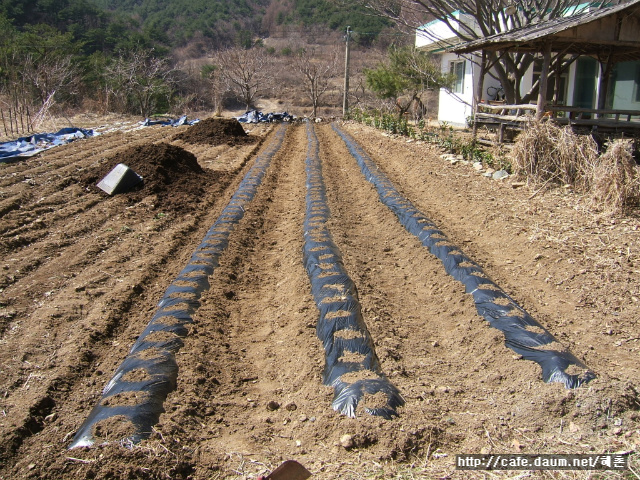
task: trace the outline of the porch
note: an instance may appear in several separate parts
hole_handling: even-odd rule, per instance
[[[552,121],[561,125],[570,125],[577,130],[637,135],[640,129],[640,110],[620,109],[620,106],[636,108],[640,105],[640,79],[635,71],[630,80],[635,81],[632,93],[627,92],[628,101],[616,104],[612,97],[612,73],[616,65],[640,60],[640,0],[633,0],[624,3],[568,17],[562,17],[487,37],[456,46],[449,50],[459,55],[482,52],[479,75],[473,98],[473,108],[476,125],[494,128],[498,131],[498,141],[504,141],[504,131],[522,129],[526,122],[533,118]],[[495,56],[494,63],[508,53],[524,53],[537,54],[542,57],[537,88],[537,103],[514,105],[481,101],[484,76],[492,66],[486,64],[488,52]],[[574,84],[581,86],[580,94],[573,93],[568,102],[561,100],[558,91],[563,62],[568,64],[585,59],[581,81]],[[592,65],[591,78],[587,75],[587,61],[590,57]],[[548,93],[548,84],[553,79],[556,91]],[[576,105],[558,105],[559,101]]]
[[[575,130],[597,132],[605,134],[623,134],[627,136],[637,136],[640,132],[640,111],[634,110],[606,109],[585,108],[562,105],[546,105],[542,120],[552,121],[560,125],[571,125]],[[497,143],[503,143],[509,131],[521,131],[527,123],[535,118],[538,105],[532,104],[511,105],[499,102],[492,102],[488,103],[479,103],[475,119],[479,128],[484,127],[497,131]]]

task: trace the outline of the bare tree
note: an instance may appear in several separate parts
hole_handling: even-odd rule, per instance
[[[46,105],[51,106],[54,102],[54,95],[58,101],[77,93],[80,75],[79,70],[73,63],[73,55],[78,53],[78,47],[74,43],[70,33],[61,34],[53,28],[45,25],[26,26],[22,33],[15,29],[7,19],[0,19],[0,29],[3,33],[0,40],[0,87],[11,99],[11,103],[24,107]]]
[[[223,95],[228,88],[222,75],[220,67],[216,65],[206,65],[202,67],[201,72],[202,77],[206,80],[210,96],[213,102],[214,110],[214,115],[220,115],[222,108]]]
[[[31,87],[36,95],[39,102],[43,104],[55,94],[55,92],[63,90],[68,94],[75,94],[79,76],[78,72],[72,62],[72,55],[50,55],[37,58],[33,55],[27,55],[24,62],[22,71],[24,78]]]
[[[379,14],[391,19],[402,26],[416,29],[430,19],[438,19],[448,27],[453,37],[466,42],[562,16],[568,12],[579,13],[586,8],[600,8],[612,4],[607,2],[582,2],[578,0],[356,0]],[[534,61],[534,55],[522,53],[510,53],[502,56],[495,52],[487,52],[487,60],[504,89],[506,98],[509,103],[528,102],[538,92],[538,83],[534,84],[531,90],[524,95],[520,95],[520,81]],[[472,21],[457,21],[453,14],[455,11],[464,14]],[[423,34],[429,36],[430,32],[424,29]],[[441,41],[440,37],[431,39]],[[624,0],[613,0],[617,3]]]
[[[156,57],[153,53],[153,49],[139,48],[127,53],[121,53],[114,63],[107,68],[106,72],[111,96],[115,98],[119,107],[125,110],[136,108],[142,116],[149,116],[155,109],[159,100],[170,96],[172,89],[172,78],[174,71],[169,65],[166,59]]]
[[[273,84],[272,75],[269,63],[269,58],[263,48],[257,47],[246,49],[236,47],[217,53],[214,61],[219,70],[220,74],[236,97],[243,102],[248,110],[253,106],[256,98],[271,88]]]
[[[312,117],[316,118],[319,104],[321,98],[331,86],[331,79],[335,77],[338,73],[338,52],[334,49],[324,58],[314,49],[300,49],[293,57],[293,67],[305,84],[306,89],[306,93],[312,104]]]

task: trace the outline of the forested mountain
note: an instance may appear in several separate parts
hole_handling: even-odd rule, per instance
[[[245,41],[260,31],[262,15],[271,0],[89,0],[96,6],[111,12],[116,12],[139,20],[143,30],[157,41],[174,46],[180,46],[186,44],[195,36],[203,37],[213,44],[227,45]]]
[[[0,0],[0,18],[5,17],[18,32],[26,32],[32,30],[42,30],[45,26],[57,34],[67,34],[68,39],[74,42],[75,46],[82,54],[89,55],[99,51],[107,54],[118,50],[131,48],[136,45],[150,47],[154,41],[141,27],[139,23],[133,17],[125,15],[116,15],[106,11],[88,0]],[[9,32],[5,31],[7,40]]]
[[[380,17],[374,16],[361,5],[351,1],[345,0],[294,0],[294,13],[285,19],[294,23],[299,22],[306,26],[317,25],[323,25],[333,30],[343,30],[348,26],[357,34],[356,40],[362,44],[371,44],[384,29],[392,25],[389,21]]]
[[[207,48],[217,49],[235,45],[248,47],[258,38],[267,37],[285,26],[291,28],[299,27],[303,29],[318,26],[331,30],[343,30],[348,25],[360,35],[355,39],[362,44],[370,44],[384,28],[389,26],[388,21],[370,15],[362,7],[343,0],[0,0],[0,14],[8,18],[15,27],[21,29],[29,25],[46,24],[61,33],[69,33],[75,41],[80,42],[84,53],[89,54],[97,51],[108,52],[137,45],[169,48],[183,46],[195,39],[204,43]]]
[[[312,26],[323,26],[331,30],[343,30],[348,24],[355,30],[362,32],[361,39],[362,43],[370,43],[382,30],[390,25],[388,21],[369,15],[362,6],[340,0],[89,0],[96,6],[111,12],[117,12],[139,20],[144,32],[157,41],[174,46],[182,46],[195,37],[207,39],[213,48],[234,44],[248,46],[254,38],[269,36],[282,25],[307,27]]]

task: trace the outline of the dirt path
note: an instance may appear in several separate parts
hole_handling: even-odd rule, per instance
[[[67,451],[71,438],[99,399],[102,389],[150,319],[168,284],[175,278],[227,203],[256,156],[275,136],[267,126],[253,129],[258,144],[216,146],[170,141],[176,131],[156,126],[125,134],[113,133],[54,149],[25,162],[0,166],[0,234],[2,238],[0,313],[0,478],[251,478],[295,457],[319,478],[390,478],[398,474],[469,478],[469,472],[455,472],[453,462],[457,453],[598,453],[637,450],[640,440],[637,387],[639,267],[638,218],[628,217],[613,224],[588,217],[565,196],[540,195],[481,177],[464,167],[445,164],[431,147],[394,139],[359,125],[345,125],[394,183],[426,215],[557,338],[597,373],[598,379],[575,391],[540,381],[540,368],[505,347],[503,335],[477,315],[473,300],[416,238],[408,234],[384,205],[330,125],[316,125],[331,216],[329,228],[355,284],[383,371],[407,401],[393,421],[365,415],[350,420],[331,410],[332,388],[322,385],[324,352],[315,330],[318,313],[302,261],[307,136],[303,125],[291,126],[252,203],[233,232],[178,355],[179,380],[150,439],[131,449],[113,445]],[[107,198],[79,181],[85,173],[132,146],[167,141],[194,153],[201,166],[219,175],[206,193],[162,203],[164,193]]]

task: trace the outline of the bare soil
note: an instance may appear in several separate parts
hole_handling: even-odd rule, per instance
[[[578,196],[566,191],[538,192],[481,177],[469,166],[446,164],[433,146],[391,137],[357,124],[344,125],[406,197],[433,221],[503,289],[599,376],[587,385],[574,391],[540,381],[540,368],[505,347],[503,335],[478,316],[472,299],[380,201],[344,145],[327,123],[316,126],[332,218],[329,227],[358,291],[365,318],[384,372],[407,400],[398,417],[390,421],[364,414],[353,420],[331,410],[332,390],[321,382],[325,354],[314,330],[318,314],[302,262],[306,137],[304,125],[291,125],[256,197],[233,233],[178,356],[178,383],[151,438],[135,446],[116,442],[131,426],[116,419],[100,428],[115,441],[103,446],[68,450],[71,439],[100,397],[102,390],[156,310],[156,305],[225,206],[258,153],[269,143],[275,130],[269,125],[248,126],[252,143],[186,141],[190,127],[104,128],[103,135],[46,151],[27,160],[0,166],[0,479],[44,478],[177,479],[249,479],[270,471],[286,459],[297,459],[319,479],[397,478],[486,478],[486,472],[455,471],[454,458],[459,453],[585,453],[630,452],[637,473],[640,442],[639,386],[640,220],[636,215],[612,219],[593,215]],[[146,174],[145,184],[132,192],[110,197],[92,186],[101,175],[126,158]],[[595,474],[576,472],[531,472],[530,478],[595,478]]]

